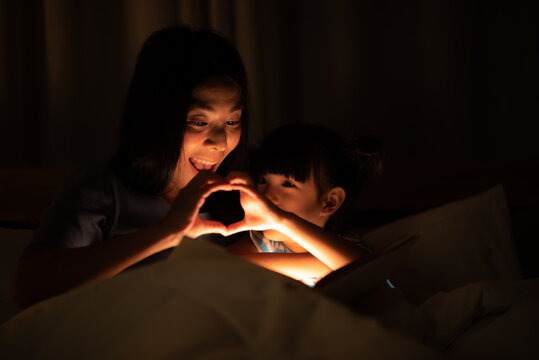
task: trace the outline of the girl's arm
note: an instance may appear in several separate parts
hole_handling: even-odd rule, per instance
[[[257,253],[255,254],[239,254],[237,255],[251,262],[268,269],[298,280],[302,280],[312,278],[320,278],[333,271],[315,257],[308,253]]]
[[[320,227],[305,220],[292,213],[282,211],[278,209],[277,214],[279,219],[274,225],[274,229],[280,232],[293,240],[322,262],[331,269],[335,270],[352,262],[362,257],[366,259],[369,257],[369,253],[362,248],[328,230]]]
[[[319,278],[328,274],[332,270],[310,253],[259,253],[249,237],[240,235],[232,244],[227,247],[227,251],[258,265],[298,280],[309,278]],[[241,234],[246,236],[246,233]]]
[[[249,180],[241,175],[236,174],[229,180],[236,184],[236,189],[241,192],[240,200],[245,213],[245,218],[241,221],[228,226],[229,234],[247,230],[262,230],[274,229],[289,237],[332,270],[335,270],[362,257],[368,258],[369,254],[364,249],[333,233],[303,219],[292,213],[283,211],[268,200],[249,184]]]
[[[75,248],[64,248],[40,252],[27,253],[22,256],[19,262],[13,285],[13,296],[22,308],[42,300],[57,295],[86,282],[111,277],[148,256],[179,244],[184,235],[194,237],[208,233],[226,233],[226,227],[221,223],[199,219],[198,212],[208,195],[216,191],[230,189],[230,185],[217,175],[207,172],[201,172],[179,193],[166,218],[161,222],[120,237],[83,247]]]

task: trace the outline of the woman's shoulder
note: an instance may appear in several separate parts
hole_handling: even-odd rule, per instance
[[[89,166],[80,167],[73,172],[66,184],[68,186],[81,186],[85,185],[89,186],[96,185],[105,184],[109,183],[113,181],[114,175],[110,169],[105,166],[99,165],[87,165]]]
[[[26,251],[39,251],[65,247],[74,247],[85,246],[107,237],[117,218],[117,197],[115,193],[113,175],[105,166],[87,166],[75,170],[64,185],[57,191],[52,201],[42,215],[33,240]]]
[[[99,204],[99,207],[117,206],[130,207],[135,206],[152,208],[156,206],[168,209],[168,206],[161,206],[166,202],[161,197],[144,193],[137,190],[122,181],[111,169],[106,166],[98,165],[92,165],[78,168],[71,176],[66,183],[61,189],[57,195],[61,199],[68,200],[68,202],[73,204],[94,207]]]
[[[92,165],[81,167],[74,171],[63,186],[57,192],[53,202],[61,202],[65,205],[70,204],[84,205],[86,206],[97,203],[109,204],[113,201],[115,190],[115,176],[107,167],[98,165]]]

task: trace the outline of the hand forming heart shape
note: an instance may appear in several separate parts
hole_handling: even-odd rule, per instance
[[[259,230],[261,231],[271,229],[279,230],[279,225],[281,222],[281,216],[283,211],[266,198],[266,197],[258,192],[251,178],[247,174],[238,172],[233,172],[225,178],[233,185],[234,189],[240,191],[240,202],[245,214],[244,219],[232,224],[228,225],[227,229],[229,234],[233,234],[239,232],[249,230]]]
[[[225,178],[209,171],[202,171],[193,178],[189,184],[179,191],[165,220],[166,225],[175,232],[181,232],[187,236],[194,237],[211,233],[216,233],[226,236],[246,230],[264,230],[275,224],[277,220],[274,216],[278,209],[255,189],[251,179],[247,174],[236,172],[231,174]],[[240,202],[246,216],[241,220],[227,226],[218,221],[208,220],[200,218],[199,212],[206,199],[213,193],[219,191],[240,191]]]
[[[165,220],[175,231],[182,232],[187,236],[194,237],[211,233],[216,233],[226,236],[239,232],[249,230],[264,230],[275,227],[279,222],[278,215],[280,210],[256,190],[252,181],[247,174],[235,172],[224,178],[209,171],[201,171],[190,183],[179,192]],[[245,214],[243,219],[227,226],[218,221],[208,220],[199,217],[199,211],[210,194],[219,191],[233,191],[240,190],[240,202]]]

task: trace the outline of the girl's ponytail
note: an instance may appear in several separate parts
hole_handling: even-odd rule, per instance
[[[356,168],[356,179],[353,187],[356,193],[359,193],[365,181],[370,178],[375,177],[381,174],[383,166],[383,147],[381,141],[378,139],[370,137],[357,137],[349,142],[349,149],[354,170]]]

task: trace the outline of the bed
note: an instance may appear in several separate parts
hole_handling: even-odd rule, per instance
[[[72,169],[13,169],[0,171],[1,195],[0,228],[0,359],[89,358],[153,358],[256,359],[443,358],[539,358],[539,285],[533,263],[526,260],[527,238],[535,236],[530,222],[535,219],[538,198],[531,185],[539,180],[537,169],[532,166],[468,164],[438,166],[429,169],[419,165],[396,164],[386,168],[385,177],[366,187],[355,209],[356,221],[352,224],[377,249],[385,248],[404,234],[416,234],[416,240],[405,255],[388,262],[396,289],[385,286],[367,291],[358,283],[350,283],[347,298],[336,297],[241,260],[218,246],[195,239],[186,239],[165,262],[125,272],[111,279],[85,285],[19,312],[9,296],[9,286],[18,257],[31,237],[41,212],[58,186],[68,177]]]

